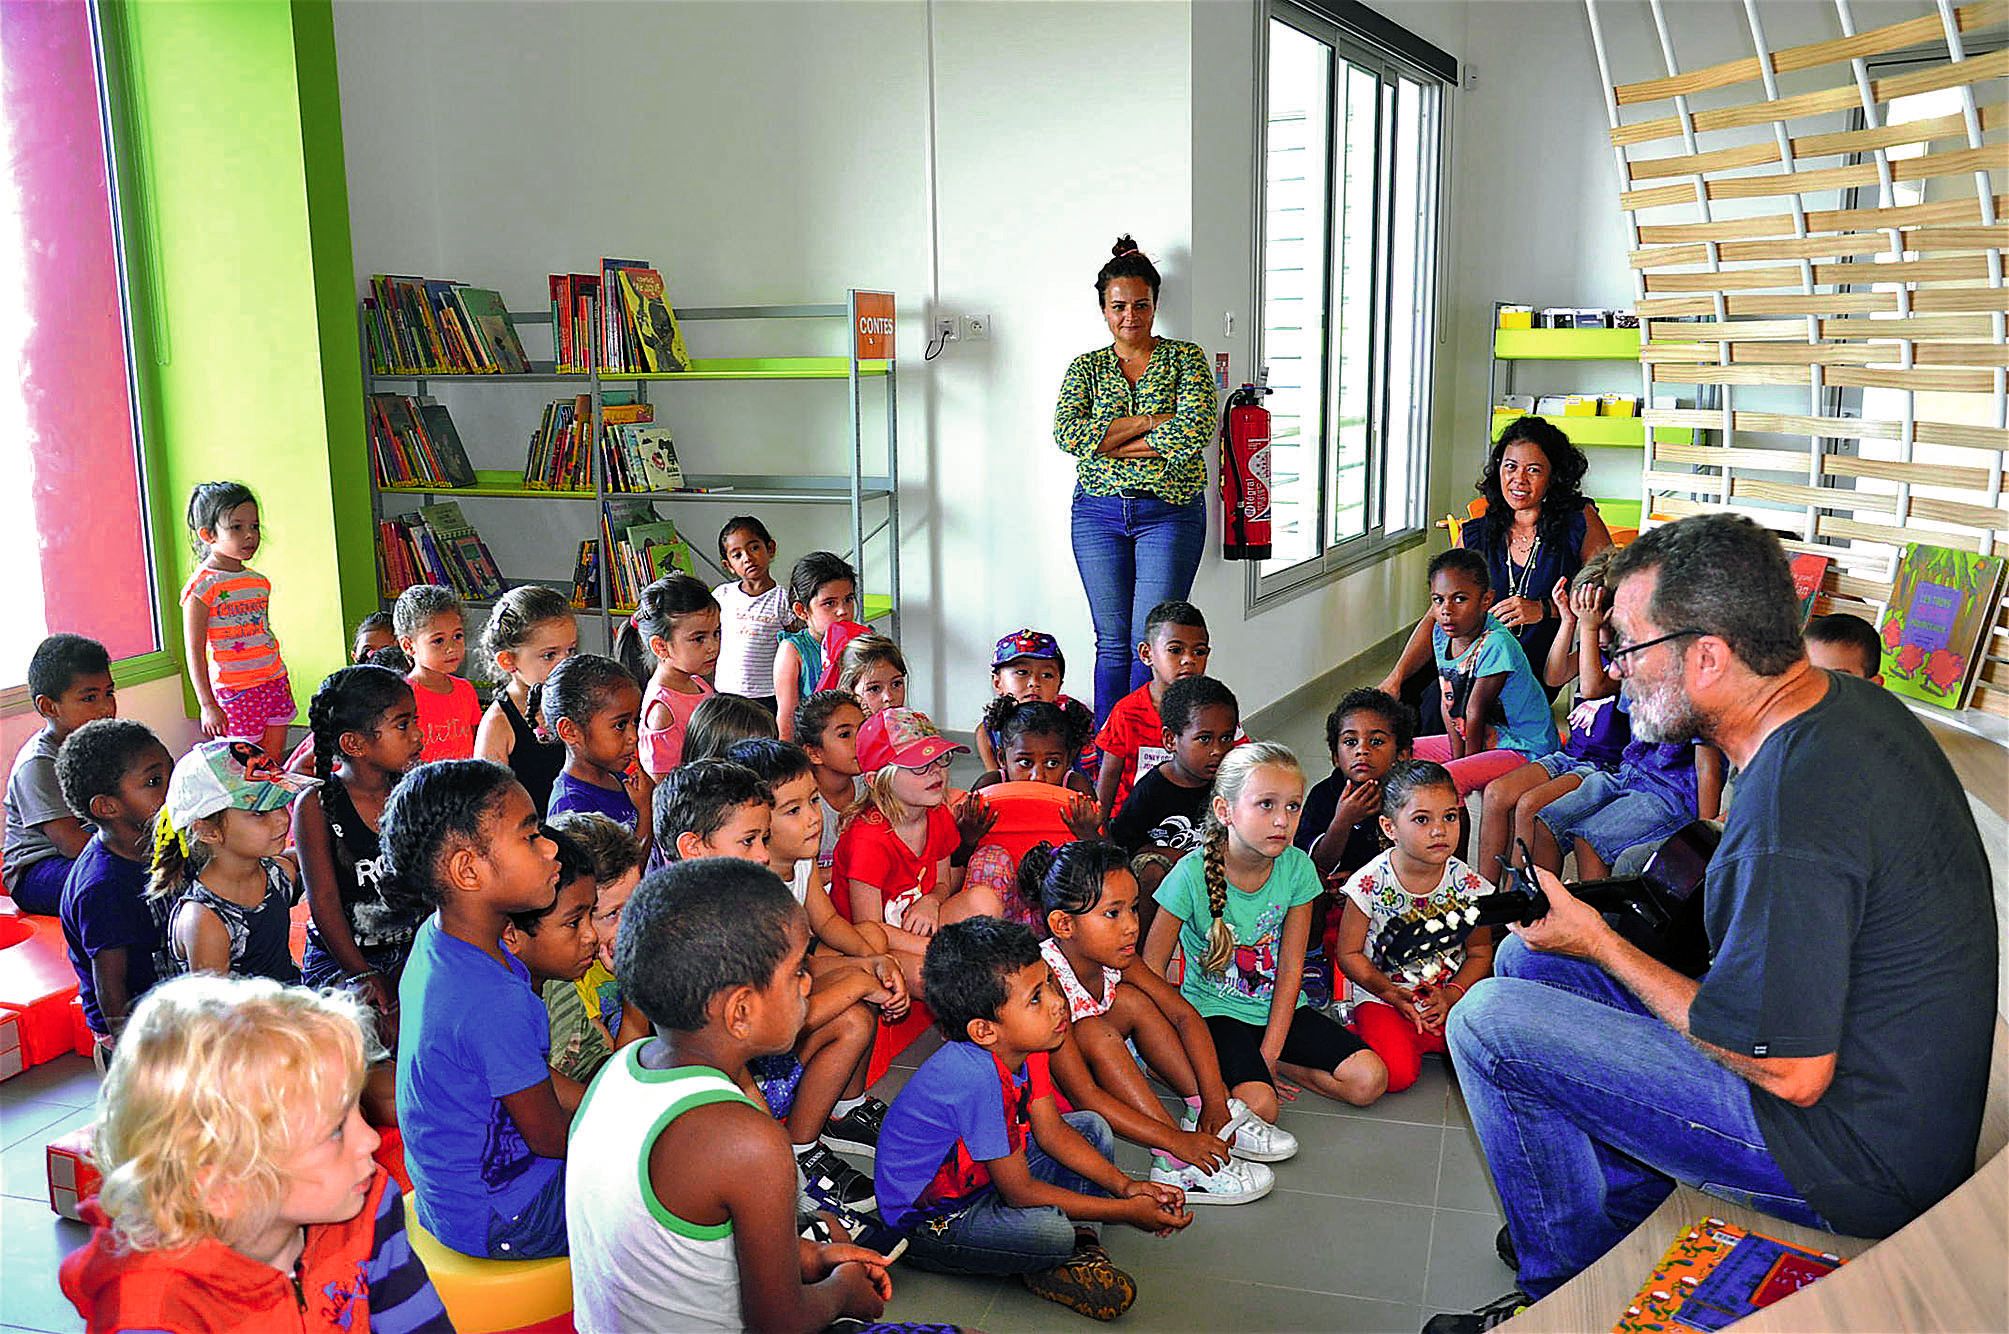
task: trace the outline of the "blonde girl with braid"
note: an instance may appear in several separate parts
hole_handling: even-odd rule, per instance
[[[1292,750],[1279,744],[1258,741],[1230,751],[1216,774],[1200,848],[1188,853],[1165,878],[1154,894],[1161,910],[1152,925],[1144,958],[1163,973],[1176,945],[1186,958],[1180,992],[1203,1016],[1213,1040],[1233,1111],[1250,1113],[1235,1126],[1233,1148],[1239,1157],[1277,1151],[1279,1097],[1295,1097],[1294,1083],[1336,1100],[1362,1107],[1378,1099],[1386,1088],[1387,1068],[1359,1038],[1305,1001],[1301,987],[1314,903],[1324,890],[1311,858],[1293,842],[1305,798],[1305,776]]]
[[[302,983],[315,988],[340,988],[354,993],[370,1011],[379,1043],[394,1056],[398,1032],[398,983],[418,926],[429,912],[413,895],[397,896],[382,876],[379,828],[391,790],[418,762],[424,739],[412,687],[396,672],[382,666],[362,665],[337,670],[325,679],[308,706],[313,774],[322,785],[292,803],[292,834],[310,914],[302,967]],[[389,1062],[379,1061],[371,1070],[362,1095],[366,1117],[377,1126],[395,1125],[393,1077]]]
[[[524,585],[507,591],[498,601],[480,635],[479,648],[494,668],[499,685],[476,732],[474,756],[508,766],[530,794],[540,816],[545,813],[553,783],[566,761],[565,747],[543,719],[541,697],[543,684],[558,664],[578,651],[579,634],[574,611],[565,595],[542,585]]]

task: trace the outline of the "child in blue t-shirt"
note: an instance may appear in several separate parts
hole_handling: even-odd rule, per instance
[[[1114,1265],[1097,1240],[1094,1224],[1121,1221],[1163,1237],[1191,1222],[1182,1190],[1129,1177],[1111,1162],[1114,1141],[1108,1123],[1093,1112],[1060,1113],[1056,1105],[1047,1060],[1069,1031],[1068,1007],[1032,934],[1022,925],[979,915],[943,927],[931,938],[922,971],[928,1001],[947,1040],[898,1094],[881,1130],[875,1164],[877,1198],[883,1219],[911,1239],[907,1257],[916,1266],[952,1273],[1021,1275],[1031,1292],[1098,1319],[1115,1319],[1136,1297],[1135,1280]]]
[[[604,815],[637,835],[646,861],[651,844],[650,820],[642,814],[649,810],[655,783],[637,759],[643,695],[632,674],[615,659],[580,653],[561,662],[545,681],[541,705],[548,723],[566,747],[566,763],[553,783],[547,809],[550,816],[577,810]]]
[[[500,944],[511,914],[543,908],[553,902],[559,873],[555,845],[541,831],[534,803],[508,769],[484,760],[453,760],[424,765],[401,780],[386,803],[381,829],[384,870],[396,893],[421,896],[437,910],[420,925],[400,981],[396,1100],[419,1221],[444,1245],[469,1255],[499,1259],[531,1259],[565,1254],[564,1185],[567,1132],[584,1087],[549,1070],[550,1020],[525,966]]]
[[[1479,553],[1456,547],[1435,557],[1429,566],[1433,645],[1441,686],[1447,735],[1416,738],[1413,756],[1443,763],[1452,775],[1461,798],[1526,761],[1557,750],[1560,743],[1548,700],[1514,634],[1489,614],[1492,601],[1487,563]]]
[[[133,1005],[161,976],[156,957],[166,950],[165,928],[145,897],[151,827],[165,800],[172,761],[166,748],[146,726],[130,720],[102,719],[84,724],[67,738],[56,759],[56,774],[66,805],[97,830],[70,869],[58,908],[70,960],[77,974],[84,1016],[106,1057]]]

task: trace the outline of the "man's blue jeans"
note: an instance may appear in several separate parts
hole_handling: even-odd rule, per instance
[[[1788,1180],[1767,1148],[1751,1107],[1751,1087],[1653,1015],[1624,987],[1590,962],[1534,951],[1512,937],[1498,951],[1493,978],[1480,981],[1452,1011],[1446,1034],[1466,1102],[1499,1193],[1519,1260],[1521,1289],[1539,1299],[1602,1256],[1653,1211],[1680,1181],[1716,1197],[1809,1227],[1828,1228]]]
[[[1021,1208],[1008,1205],[994,1187],[984,1189],[959,1210],[907,1225],[911,1245],[906,1258],[918,1267],[948,1273],[993,1275],[1044,1272],[1067,1262],[1075,1251],[1076,1224],[1060,1209],[1049,1206]],[[1106,1196],[1107,1192],[1056,1161],[1029,1138],[1025,1150],[1028,1171],[1034,1179],[1085,1195]],[[1095,1112],[1078,1111],[1065,1114],[1064,1120],[1106,1158],[1113,1158],[1115,1140],[1107,1122]]]
[[[1096,639],[1094,711],[1098,728],[1118,700],[1147,681],[1150,672],[1137,657],[1136,646],[1143,641],[1146,616],[1161,601],[1188,598],[1207,538],[1207,507],[1204,495],[1183,506],[1144,496],[1094,497],[1075,489],[1072,505],[1072,547],[1090,606]]]

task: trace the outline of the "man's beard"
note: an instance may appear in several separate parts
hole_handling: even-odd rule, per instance
[[[1654,685],[1648,694],[1635,693],[1635,681],[1629,678],[1621,684],[1630,705],[1630,721],[1633,734],[1641,740],[1654,743],[1685,743],[1705,738],[1708,728],[1708,719],[1696,709],[1685,687],[1685,670],[1677,669]]]

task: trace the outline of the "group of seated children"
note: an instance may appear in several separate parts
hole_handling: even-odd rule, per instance
[[[1422,738],[1388,683],[1347,693],[1325,723],[1331,773],[1312,786],[1289,748],[1245,736],[1235,693],[1207,674],[1210,633],[1190,602],[1161,603],[1138,650],[1151,679],[1114,704],[1102,726],[1062,692],[1065,662],[1053,636],[1027,627],[997,641],[972,790],[951,785],[956,744],[910,706],[899,646],[855,623],[856,575],[830,552],[805,555],[783,590],[768,574],[775,543],[757,519],[739,518],[719,538],[734,584],[671,575],[645,588],[610,657],[579,653],[575,614],[560,594],[523,586],[499,599],[478,644],[496,687],[485,711],[464,677],[465,614],[446,588],[409,588],[311,697],[308,740],[283,769],[259,742],[284,667],[270,642],[260,681],[218,670],[205,699],[205,739],[177,762],[145,726],[118,719],[105,650],[79,635],[52,635],[33,656],[28,684],[47,725],[18,756],[7,788],[6,884],[23,908],[59,913],[88,1019],[111,1069],[98,1136],[102,1231],[65,1269],[65,1289],[92,1320],[160,1317],[180,1274],[243,1270],[231,1298],[251,1320],[291,1289],[274,1276],[346,1272],[329,1299],[413,1330],[444,1327],[438,1301],[401,1237],[397,1189],[371,1161],[380,1128],[400,1132],[416,1223],[448,1248],[491,1260],[572,1256],[578,1328],[812,1328],[881,1314],[893,1258],[948,1273],[1020,1274],[1033,1292],[1101,1320],[1128,1309],[1137,1289],[1098,1239],[1109,1221],[1165,1236],[1190,1225],[1190,1207],[1258,1201],[1298,1147],[1278,1113],[1302,1088],[1356,1106],[1411,1086],[1458,1000],[1491,968],[1491,930],[1452,933],[1424,956],[1386,949],[1392,925],[1470,905],[1511,846],[1594,875],[1722,804],[1723,759],[1707,746],[1656,739],[1658,701],[1623,698],[1601,561],[1550,594],[1563,629],[1539,679],[1490,607],[1485,564],[1456,550],[1430,564],[1433,634],[1450,735]],[[255,584],[256,505],[227,489],[190,510],[209,557],[189,593],[213,618]],[[887,1107],[867,1087],[880,1034],[924,1003],[945,1039]],[[1830,615],[1806,631],[1816,664],[1873,675],[1878,641],[1860,620]],[[1575,679],[1576,700],[1562,741],[1543,691]],[[1476,864],[1465,863],[1464,798],[1484,791]],[[289,952],[289,912],[303,892],[310,917],[302,965]],[[1151,1151],[1141,1180],[1113,1165],[1117,1136]]]

